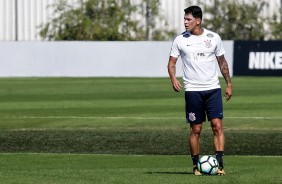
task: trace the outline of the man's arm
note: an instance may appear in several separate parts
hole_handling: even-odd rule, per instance
[[[231,98],[232,94],[232,86],[229,70],[228,64],[223,54],[222,56],[218,56],[216,57],[219,65],[220,70],[226,82],[227,86],[225,93],[225,97],[227,101]]]
[[[179,81],[177,80],[176,75],[176,66],[177,58],[170,56],[169,58],[168,67],[168,71],[172,84],[173,89],[177,92],[180,92],[181,91],[181,87],[182,87]]]

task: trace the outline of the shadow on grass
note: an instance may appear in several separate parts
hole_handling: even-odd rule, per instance
[[[5,130],[0,130],[0,152],[7,152],[12,153],[17,152],[40,153],[82,153],[99,154],[125,154],[148,155],[190,155],[187,146],[188,135],[185,130],[177,131],[165,130],[167,131],[158,131],[154,130],[150,131],[130,131],[100,130]],[[228,155],[282,155],[282,132],[257,131],[228,131],[226,134],[226,148],[225,153]],[[210,132],[203,132],[201,143],[201,152],[207,154],[213,154],[212,135]]]
[[[193,172],[176,172],[166,171],[162,172],[156,171],[158,172],[145,172],[145,174],[160,174],[175,175],[193,175]]]

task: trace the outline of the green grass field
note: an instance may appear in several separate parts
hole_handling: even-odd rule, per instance
[[[194,176],[191,171],[189,160],[186,156],[172,156],[124,155],[103,155],[49,154],[0,154],[0,160],[1,164],[0,177],[1,183],[9,184],[10,183],[40,183],[77,184],[86,183],[109,184],[115,183],[118,184],[168,184],[175,183],[179,184],[194,183],[224,183],[229,184],[248,183],[277,184],[282,182],[281,167],[282,157],[269,157],[239,156],[225,156],[227,176]]]
[[[281,183],[282,139],[282,79],[278,77],[233,77],[233,96],[230,102],[224,102],[224,123],[226,139],[226,165],[227,177],[196,177],[191,174],[190,161],[188,147],[188,127],[185,122],[184,115],[184,93],[175,93],[171,88],[169,79],[161,78],[0,78],[0,180],[6,183],[188,183]],[[202,136],[201,149],[201,154],[213,154],[212,137],[209,123],[206,122]]]

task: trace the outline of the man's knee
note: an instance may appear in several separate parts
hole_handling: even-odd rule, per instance
[[[223,131],[223,127],[221,119],[214,119],[213,121],[212,119],[211,126],[214,133],[222,133]]]
[[[193,124],[195,125],[191,125],[190,132],[191,130],[191,134],[198,135],[200,135],[202,129],[202,125],[200,124]]]

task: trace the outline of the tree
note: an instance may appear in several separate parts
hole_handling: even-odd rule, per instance
[[[267,19],[262,17],[261,14],[263,9],[267,4],[264,2],[259,0],[253,3],[247,5],[242,3],[240,5],[237,0],[226,1],[214,0],[212,5],[202,4],[204,8],[203,8],[206,16],[204,17],[203,26],[207,27],[207,28],[220,34],[222,39],[227,40],[265,40],[266,33],[264,30],[264,24],[267,23]]]
[[[164,19],[160,14],[159,10],[160,4],[159,0],[143,0],[143,3],[140,4],[142,17],[145,17],[145,34],[144,36],[146,40],[163,40],[170,39],[176,34],[174,30],[168,30],[167,27],[167,23]]]
[[[72,6],[67,4],[67,0],[60,0],[52,6],[53,7],[57,16],[47,23],[43,25],[40,34],[42,38],[50,40],[99,40],[103,41],[110,40],[146,40],[150,39],[149,33],[155,38],[160,40],[169,37],[174,32],[166,31],[161,31],[161,29],[154,26],[155,23],[153,18],[159,17],[158,13],[155,9],[158,3],[158,0],[151,0],[144,1],[148,4],[147,9],[148,16],[145,17],[150,21],[147,25],[141,24],[135,17],[144,17],[139,7],[142,5],[133,5],[130,0],[78,0],[78,6]],[[154,37],[155,33],[159,33],[160,37]]]
[[[279,14],[280,16],[280,17],[276,14],[274,14],[270,22],[270,29],[271,34],[270,39],[275,40],[282,40],[282,31],[281,33],[282,27],[282,8],[281,6]],[[282,4],[280,5],[282,6]]]

